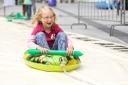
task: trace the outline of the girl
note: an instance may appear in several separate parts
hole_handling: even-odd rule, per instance
[[[33,25],[35,23],[37,24],[33,31],[32,30],[31,37],[29,42],[29,46],[32,47],[39,49],[44,53],[45,53],[49,50],[51,49],[52,50],[67,50],[67,51],[69,55],[72,54],[73,50],[74,50],[73,46],[71,42],[68,38],[66,34],[55,22],[56,18],[56,16],[55,12],[52,10],[53,9],[47,6],[44,6],[40,8],[35,15],[34,19],[33,17],[33,23],[32,21]]]

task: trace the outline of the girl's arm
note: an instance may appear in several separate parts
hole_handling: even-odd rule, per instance
[[[68,37],[68,48],[73,48],[74,50],[74,47],[70,37]]]
[[[73,53],[74,49],[73,43],[72,42],[70,38],[68,36],[68,45],[67,49],[68,55],[71,55]]]
[[[44,48],[40,46],[35,43],[35,35],[31,35],[28,41],[28,45],[29,49],[38,49],[42,51],[42,53],[47,53],[48,49]]]
[[[35,44],[35,35],[31,35],[28,40],[28,48],[33,49],[41,49],[41,47],[39,45]]]

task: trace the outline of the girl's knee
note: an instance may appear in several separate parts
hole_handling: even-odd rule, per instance
[[[40,32],[35,35],[37,36],[45,36],[44,32]]]
[[[67,37],[66,33],[62,32],[60,32],[56,35],[59,37]]]

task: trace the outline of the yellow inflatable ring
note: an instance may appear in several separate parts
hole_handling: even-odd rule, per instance
[[[61,72],[68,71],[66,72],[74,70],[80,67],[80,59],[79,58],[75,59],[74,58],[70,60],[63,66],[54,64],[55,65],[49,64],[45,64],[37,62],[30,61],[28,58],[31,56],[35,56],[33,57],[37,56],[35,57],[40,56],[42,55],[40,51],[36,49],[31,49],[27,50],[24,54],[24,58],[25,64],[29,66],[30,67],[40,70],[51,72]],[[55,54],[57,55],[54,55],[54,57],[58,57],[60,55]],[[32,51],[34,52],[29,52]]]

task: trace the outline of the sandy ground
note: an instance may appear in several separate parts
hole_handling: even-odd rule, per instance
[[[124,52],[122,52],[108,48],[95,44],[93,43],[104,42],[109,42],[103,40],[95,39],[93,39],[97,41],[88,41],[86,42],[75,38],[75,37],[82,36],[77,34],[69,33],[67,34],[72,34],[69,36],[73,37],[73,39],[72,40],[75,46],[75,50],[79,50],[84,53],[84,55],[80,57],[81,61],[81,65],[79,69],[69,72],[65,73],[53,72],[47,72],[34,69],[31,68],[25,65],[23,58],[23,55],[26,49],[27,39],[32,29],[24,25],[16,24],[17,23],[7,22],[4,18],[0,18],[0,40],[1,38],[0,45],[0,85],[49,85],[53,85],[51,84],[58,85],[128,85],[128,53]],[[83,37],[91,38],[92,37],[86,36]]]

